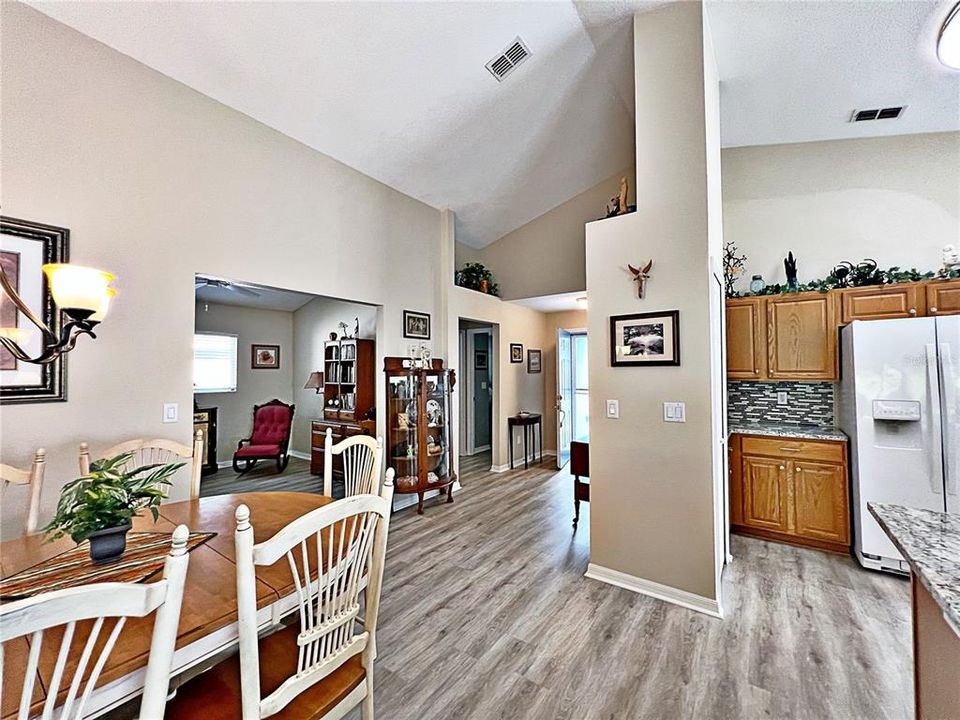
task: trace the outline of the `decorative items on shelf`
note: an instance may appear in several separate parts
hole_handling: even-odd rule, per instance
[[[738,294],[735,288],[736,281],[744,271],[746,256],[737,254],[737,247],[731,240],[724,244],[723,263],[725,290],[726,297],[737,297]]]
[[[638,289],[638,299],[644,299],[646,282],[650,277],[650,273],[653,263],[652,258],[648,263],[638,268],[628,264],[628,267],[633,277],[633,281],[637,283]]]
[[[792,251],[790,251],[787,258],[784,259],[784,265],[788,288],[792,291],[796,291],[798,286],[797,269],[797,262],[793,255]]]
[[[455,277],[455,284],[462,287],[484,293],[499,296],[499,285],[496,283],[490,270],[485,267],[482,263],[474,262],[470,263],[466,263],[462,269],[456,272]]]
[[[636,206],[632,206],[628,205],[628,178],[624,176],[621,179],[618,194],[612,197],[606,206],[606,218],[614,217],[636,211]]]
[[[937,277],[944,279],[951,279],[960,277],[960,253],[953,244],[946,244],[942,251],[942,266],[937,273]]]
[[[97,564],[110,562],[120,557],[126,548],[126,533],[130,530],[133,518],[142,510],[149,510],[155,522],[159,516],[159,507],[171,484],[170,477],[186,463],[150,464],[128,470],[126,466],[134,456],[131,452],[91,462],[88,475],[68,483],[63,487],[54,516],[44,530],[55,539],[68,535],[77,543],[90,539],[90,557]]]
[[[429,346],[424,343],[417,344],[411,343],[408,349],[408,358],[404,359],[405,367],[418,369],[431,367],[432,352]]]
[[[765,286],[765,282],[760,274],[755,274],[757,275],[753,275],[749,286],[752,293],[756,293],[762,290]]]

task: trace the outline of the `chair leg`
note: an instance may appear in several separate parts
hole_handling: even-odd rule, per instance
[[[366,681],[367,693],[362,702],[361,709],[361,714],[362,720],[374,720],[374,697],[372,668],[367,670]]]
[[[580,500],[575,498],[575,516],[573,522],[573,527],[576,528],[578,524],[580,512]]]
[[[277,457],[277,462],[278,472],[283,472],[287,468],[289,461],[289,455],[285,453],[282,455]]]

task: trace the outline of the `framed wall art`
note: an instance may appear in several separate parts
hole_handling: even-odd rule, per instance
[[[251,369],[279,369],[280,365],[280,346],[273,344],[255,344],[251,346]]]
[[[679,310],[657,312],[612,316],[610,320],[611,365],[616,367],[637,366],[680,366]]]
[[[428,314],[405,310],[403,311],[403,337],[416,339],[429,340],[431,336],[431,316]]]
[[[529,349],[527,357],[527,373],[538,373],[542,372],[542,351],[538,349]]]
[[[523,362],[523,345],[519,343],[511,343],[509,347],[510,349],[510,362],[513,363],[518,364]]]
[[[48,263],[63,263],[69,260],[69,229],[4,216],[0,216],[0,268],[32,313],[58,336],[62,327],[60,313],[54,311],[54,304],[41,266]],[[66,401],[66,358],[61,355],[49,363],[37,364],[19,361],[5,349],[0,348],[0,404],[9,404]],[[0,326],[13,335],[20,346],[33,358],[42,350],[43,337],[38,327],[18,309],[7,295],[0,290]]]

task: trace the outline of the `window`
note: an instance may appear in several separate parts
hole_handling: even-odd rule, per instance
[[[237,356],[238,338],[234,335],[206,333],[194,333],[193,360],[194,393],[237,392]]]

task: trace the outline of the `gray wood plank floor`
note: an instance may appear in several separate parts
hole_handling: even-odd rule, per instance
[[[200,492],[201,497],[234,493],[262,491],[282,491],[322,493],[323,477],[310,474],[308,461],[292,457],[284,473],[277,473],[276,464],[272,461],[260,461],[254,469],[243,475],[239,475],[230,468],[222,468],[215,474],[202,478]]]
[[[912,717],[912,666],[909,585],[903,580],[862,570],[849,558],[739,537],[733,539],[735,559],[724,574],[725,619],[719,620],[584,578],[588,557],[589,509],[576,532],[572,531],[572,490],[569,475],[549,468],[552,457],[543,466],[499,475],[462,466],[463,488],[453,505],[428,504],[424,517],[406,509],[393,516],[380,623],[375,684],[378,717],[393,720],[524,718],[538,719],[805,718],[875,719]]]

